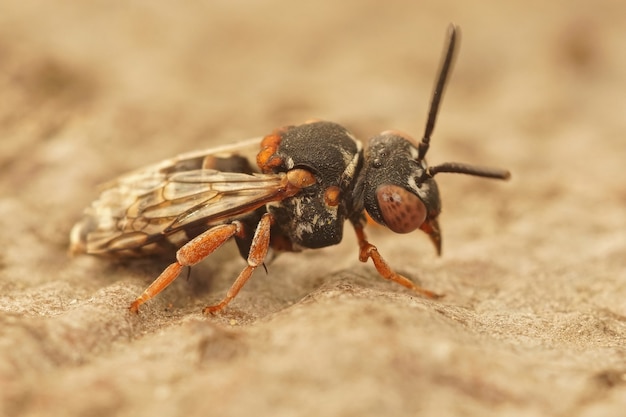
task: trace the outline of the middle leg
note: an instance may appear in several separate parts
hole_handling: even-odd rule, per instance
[[[224,298],[217,305],[208,306],[203,309],[203,313],[208,314],[213,314],[225,308],[236,296],[251,276],[255,269],[262,264],[268,252],[270,241],[270,235],[271,225],[273,221],[273,217],[269,213],[265,213],[259,222],[252,241],[247,259],[247,265],[234,282]]]

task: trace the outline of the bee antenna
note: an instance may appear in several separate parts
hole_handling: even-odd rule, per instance
[[[510,173],[509,171],[497,168],[473,166],[468,164],[452,162],[448,162],[427,168],[426,172],[424,174],[424,179],[430,177],[430,178],[439,173],[457,173],[487,178],[506,180],[510,179]]]
[[[418,147],[418,160],[423,160],[429,148],[430,139],[433,132],[438,112],[441,99],[445,86],[454,58],[458,34],[458,28],[455,24],[450,24],[448,29],[447,40],[447,44],[444,50],[444,55],[439,72],[439,76],[434,89],[424,135]]]

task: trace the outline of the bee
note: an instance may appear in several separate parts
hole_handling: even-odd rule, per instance
[[[97,255],[135,256],[158,253],[175,253],[175,259],[128,308],[136,313],[141,305],[156,296],[177,278],[183,269],[199,263],[227,241],[234,239],[247,264],[219,303],[203,308],[204,313],[215,313],[225,308],[236,296],[257,268],[265,263],[269,253],[296,252],[336,245],[342,240],[344,222],[349,221],[355,230],[359,247],[359,261],[366,262],[370,259],[381,276],[429,298],[439,298],[438,294],[420,287],[391,268],[364,233],[367,217],[397,233],[408,233],[418,229],[426,233],[440,255],[442,239],[438,219],[442,204],[434,176],[440,173],[458,173],[497,179],[507,179],[511,176],[506,170],[473,166],[461,163],[444,163],[430,167],[425,160],[444,89],[454,58],[457,41],[457,26],[450,25],[438,78],[436,82],[423,138],[418,142],[406,134],[393,130],[383,132],[371,138],[366,148],[343,126],[329,121],[310,121],[300,125],[282,127],[263,137],[228,146],[188,153],[122,176],[105,185],[100,197],[86,210],[83,218],[71,231],[71,251]]]

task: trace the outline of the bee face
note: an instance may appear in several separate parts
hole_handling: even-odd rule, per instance
[[[386,131],[370,139],[365,153],[364,162],[356,187],[355,199],[362,201],[363,207],[373,220],[397,233],[408,233],[418,229],[426,231],[434,241],[439,251],[440,237],[431,234],[429,225],[434,225],[441,210],[441,203],[436,182],[426,175],[427,167],[425,160],[420,160],[418,149],[413,139],[407,135],[396,131]]]

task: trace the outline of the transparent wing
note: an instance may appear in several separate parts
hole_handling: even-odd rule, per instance
[[[185,153],[142,168],[119,177],[108,183],[104,184],[103,188],[110,188],[118,184],[126,181],[135,182],[138,177],[144,177],[152,175],[169,174],[200,169],[211,169],[221,171],[247,173],[257,172],[256,161],[256,155],[260,149],[260,143],[262,138],[253,138],[238,143]]]
[[[240,152],[253,144],[257,150],[259,140],[252,140],[238,145],[188,153],[122,176],[106,184],[100,196],[86,211],[84,219],[73,228],[71,249],[74,252],[103,253],[137,249],[169,239],[174,245],[177,239],[184,243],[187,233],[198,227],[208,227],[226,222],[245,215],[269,202],[279,200],[279,190],[286,184],[284,175],[263,174],[253,173],[249,157]]]

